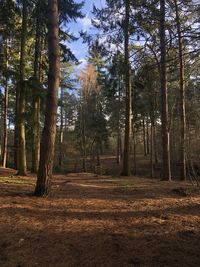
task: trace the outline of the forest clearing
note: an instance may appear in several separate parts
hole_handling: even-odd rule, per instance
[[[200,4],[198,0],[0,0],[0,267],[140,267],[200,267]]]
[[[131,177],[127,178],[121,177],[101,176],[85,173],[62,175],[54,175],[52,183],[52,192],[50,197],[39,199],[33,196],[33,192],[36,178],[31,176],[25,177],[19,177],[13,176],[13,170],[1,170],[0,183],[0,266],[6,267],[47,266],[64,267],[68,266],[72,267],[81,266],[87,267],[102,266],[107,267],[118,266],[122,267],[135,266],[175,266],[187,267],[200,265],[200,249],[199,245],[200,235],[200,195],[190,184],[181,182],[167,182],[139,177]],[[173,189],[188,189],[182,192]]]

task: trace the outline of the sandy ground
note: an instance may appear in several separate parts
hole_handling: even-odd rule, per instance
[[[0,267],[30,267],[34,266],[47,267],[108,267],[149,266],[154,267],[175,266],[179,267],[200,266],[200,197],[197,193],[187,194],[172,189],[181,188],[189,188],[188,192],[192,192],[189,185],[176,182],[171,183],[134,177],[127,178],[121,177],[97,176],[90,174],[73,174],[65,176],[59,175],[54,177],[51,196],[47,198],[37,198],[32,195],[35,182],[35,177],[20,177],[12,176],[14,171],[0,169]]]

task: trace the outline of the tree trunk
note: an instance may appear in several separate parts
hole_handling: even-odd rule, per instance
[[[97,162],[97,166],[100,167],[101,165],[100,152],[100,142],[101,141],[97,140],[96,149],[96,154]]]
[[[41,112],[40,114],[41,110],[41,100],[39,96],[37,96],[35,106],[36,115],[35,113],[36,130],[35,139],[34,143],[35,147],[34,152],[35,150],[35,169],[37,173],[39,166],[40,149],[40,122]]]
[[[162,130],[161,128],[162,134],[162,162],[163,166],[162,171],[162,179],[165,180],[171,180],[171,176],[170,155],[170,141],[168,119],[168,94],[167,89],[166,68],[166,51],[165,24],[165,0],[160,0],[160,46],[161,52],[160,73],[160,77],[161,87],[160,85],[161,93],[161,118]]]
[[[146,119],[146,136],[147,134],[146,139],[147,150],[147,154],[148,156],[150,152],[149,143],[149,125],[148,116]]]
[[[64,136],[63,127],[63,90],[61,87],[60,103],[61,101],[60,106],[61,104],[60,109],[60,124],[59,139],[59,164],[60,168],[62,166],[63,158],[63,134]]]
[[[120,157],[122,161],[123,158],[123,151],[122,142],[123,144],[122,139],[122,133],[120,136],[119,143],[120,149],[119,147],[120,153]]]
[[[155,92],[154,99],[154,109],[152,115],[153,113],[152,123],[153,121],[153,143],[154,157],[154,161],[156,165],[158,163],[158,159],[157,144],[156,134],[157,130],[156,132],[157,126],[156,128],[157,123],[156,122],[155,113],[157,109],[157,92]],[[159,71],[160,73],[160,68]]]
[[[124,3],[126,3],[126,8],[125,6],[126,11],[124,35],[125,39],[124,43],[125,59],[125,76],[126,96],[126,104],[125,133],[124,145],[123,166],[122,175],[126,176],[130,176],[131,172],[130,167],[130,143],[131,123],[131,76],[130,55],[129,44],[130,28],[129,22],[130,18],[130,0],[128,0]]]
[[[146,141],[146,134],[145,123],[144,116],[142,121],[143,133],[143,142],[144,156],[147,156]]]
[[[20,86],[19,93],[19,97],[18,118],[18,124],[19,122],[18,129],[18,139],[19,143],[18,152],[18,165],[19,163],[18,170],[18,174],[21,175],[26,175],[26,168],[27,170],[26,161],[26,147],[25,126],[25,85],[24,81],[25,79],[25,50],[27,34],[27,14],[28,16],[27,9],[27,0],[23,0],[22,21],[21,42],[20,64],[20,82],[19,86]]]
[[[4,117],[3,121],[4,127],[3,146],[2,157],[2,165],[5,169],[6,166],[7,160],[7,154],[8,136],[7,122],[8,116],[8,96],[9,98],[8,91],[8,73],[6,73],[5,83],[4,103]],[[6,42],[5,54],[6,62],[6,72],[8,71],[8,50],[7,39]]]
[[[181,125],[181,160],[180,158],[181,167],[180,176],[181,180],[185,181],[186,179],[186,131],[186,119],[185,100],[185,88],[184,73],[184,69],[183,50],[182,40],[181,29],[180,20],[178,7],[177,0],[174,0],[176,13],[176,20],[178,37],[178,41],[179,59],[179,74],[180,98],[180,105]]]
[[[86,123],[85,112],[86,98],[84,90],[83,93],[82,98],[81,113],[81,135],[82,151],[82,162],[83,172],[87,172],[86,157],[87,157],[86,152]]]
[[[158,157],[157,146],[156,131],[156,121],[153,128],[153,144],[154,148],[153,146],[154,154],[154,160],[157,165],[158,161]]]
[[[118,127],[117,138],[117,164],[120,164],[121,160],[121,131]]]
[[[97,138],[96,143],[96,161],[97,159],[96,163],[97,161],[96,168],[96,173],[100,175],[102,174],[101,171],[101,165],[100,150],[100,144],[101,146],[100,142],[101,143],[99,138]]]
[[[152,123],[151,122],[150,131],[151,129],[150,134],[150,160],[151,174],[151,178],[153,178],[154,174],[153,159],[153,141],[154,143],[153,137],[154,133],[153,132],[154,127]]]
[[[35,174],[38,170],[39,162],[40,142],[40,99],[38,91],[34,85],[33,92],[33,143],[32,156],[33,154],[32,161],[32,170]],[[39,73],[39,68],[40,48],[41,50],[40,43],[40,19],[38,16],[36,21],[35,50],[34,69],[34,81],[38,84],[40,80]],[[38,3],[38,11],[39,13],[40,2],[39,0]]]
[[[57,0],[49,0],[48,3],[48,48],[49,62],[48,85],[46,107],[44,127],[42,137],[40,156],[39,169],[37,178],[37,182],[35,190],[35,196],[41,196],[48,195],[50,191],[53,163],[56,132],[57,113],[58,101],[59,75],[60,61],[59,42],[59,38],[58,31],[59,33],[58,18],[58,5]]]
[[[133,143],[133,174],[136,175],[137,171],[136,156],[136,133],[135,128],[133,122],[132,124],[132,129]]]
[[[120,77],[118,77],[118,114],[117,118],[118,120],[117,125],[118,123],[117,128],[117,164],[120,164],[121,160],[121,128],[120,123],[121,119],[120,116],[121,110],[120,106],[121,102],[121,84]]]
[[[19,106],[19,84],[17,84],[16,89],[15,106],[15,122],[14,139],[14,167],[17,171],[18,170],[19,164],[19,157],[18,153],[19,149],[19,141],[18,134],[19,130],[17,129],[19,129],[18,118],[19,110],[18,112]]]
[[[151,174],[151,178],[153,178],[154,174],[154,163],[157,163],[153,160],[155,160],[155,154],[154,150],[155,144],[154,145],[155,139],[155,102],[154,95],[151,103],[150,120],[150,124],[151,122],[150,127],[150,164]]]

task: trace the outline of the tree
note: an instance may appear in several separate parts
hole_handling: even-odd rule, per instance
[[[90,153],[95,157],[96,155],[97,162],[96,166],[100,166],[100,156],[102,149],[102,144],[107,141],[107,133],[106,122],[103,110],[102,97],[103,99],[102,92],[102,88],[98,82],[98,72],[93,64],[88,64],[85,69],[83,69],[78,77],[81,85],[80,92],[80,106],[78,116],[78,133],[80,137],[80,141],[83,160],[83,170],[86,171],[86,163],[87,151],[88,151],[87,147],[90,147]]]
[[[124,72],[123,64],[124,66],[124,58],[123,54],[118,51],[113,57],[111,62],[107,63],[107,74],[104,93],[105,97],[106,105],[106,113],[109,118],[108,122],[108,126],[112,134],[116,135],[116,159],[118,165],[123,157],[122,146],[122,130],[124,122],[125,113],[124,111],[125,107],[124,86],[123,80]]]
[[[64,134],[67,126],[71,126],[69,124],[73,124],[74,114],[76,111],[76,107],[75,109],[76,103],[76,98],[74,98],[74,95],[69,93],[69,90],[73,90],[74,85],[75,81],[71,77],[73,69],[72,66],[72,61],[65,63],[64,62],[61,66],[60,79],[60,89],[59,106],[60,114],[59,119],[60,117],[59,124],[60,124],[59,129],[59,140],[58,163],[61,168],[63,163],[64,145]],[[67,121],[65,120],[68,120],[68,125],[67,125]]]
[[[5,72],[6,70],[5,78],[5,82],[4,99],[4,129],[3,144],[2,161],[2,166],[5,167],[6,167],[7,161],[7,153],[8,147],[7,149],[8,143],[8,131],[7,127],[8,113],[8,99],[9,95],[8,88],[8,41],[6,38],[5,53]]]
[[[36,186],[35,191],[35,195],[38,196],[48,195],[49,193],[51,182],[53,165],[54,149],[56,133],[57,110],[58,102],[59,73],[60,62],[59,51],[59,38],[58,31],[59,33],[58,18],[58,5],[57,0],[48,0],[48,43],[49,53],[48,51],[49,59],[48,87],[46,104],[45,121],[42,136],[41,146],[39,167]]]
[[[184,69],[183,50],[182,37],[180,21],[179,10],[177,0],[174,0],[175,9],[176,17],[176,22],[178,38],[178,42],[179,60],[179,76],[180,96],[180,106],[181,126],[181,161],[180,159],[181,166],[181,170],[180,174],[181,180],[185,181],[186,179],[186,141],[187,143],[186,136],[186,119],[185,100],[185,80]]]
[[[129,39],[130,33],[130,26],[129,22],[130,18],[130,1],[128,0],[126,1],[125,2],[125,16],[124,43],[124,47],[125,59],[124,63],[125,67],[125,79],[126,99],[126,106],[125,133],[124,147],[123,162],[123,166],[122,175],[127,176],[131,175],[130,164],[130,144],[131,124],[131,76],[130,55]]]
[[[39,89],[41,86],[41,74],[42,70],[40,68],[40,60],[41,55],[40,51],[42,50],[42,44],[44,37],[43,32],[42,32],[44,27],[45,29],[45,24],[42,20],[42,16],[44,8],[42,4],[41,0],[38,0],[35,7],[35,37],[34,58],[34,65],[33,70],[34,68],[33,79],[32,100],[33,107],[32,130],[33,143],[32,147],[32,172],[37,172],[38,170],[39,161],[40,145],[40,102],[41,102],[40,98]]]
[[[16,55],[18,51],[16,41],[16,35],[19,29],[19,13],[16,6],[16,3],[10,0],[6,1],[2,0],[0,2],[0,40],[1,38],[0,47],[0,63],[1,85],[4,90],[4,99],[2,103],[3,113],[3,136],[2,141],[3,139],[2,146],[2,166],[5,167],[7,166],[8,152],[8,116],[9,110],[8,112],[10,93],[10,84],[13,79],[14,73],[12,65],[18,65],[18,60],[16,60]],[[10,59],[12,59],[12,64],[10,60]]]
[[[161,112],[162,134],[162,165],[163,163],[162,178],[164,180],[171,180],[171,176],[170,157],[170,146],[169,133],[168,112],[168,94],[167,89],[166,68],[166,51],[165,24],[165,4],[166,6],[165,0],[160,0],[160,49],[161,53],[160,66],[160,86],[161,94]]]
[[[106,1],[107,6],[101,10],[94,8],[94,13],[97,19],[93,21],[94,26],[98,28],[103,30],[103,32],[107,34],[107,42],[104,41],[104,46],[107,51],[108,56],[111,57],[112,53],[110,52],[111,48],[111,44],[116,47],[121,46],[124,42],[124,79],[126,95],[126,104],[125,123],[124,146],[124,151],[123,164],[122,175],[128,176],[131,174],[130,159],[130,147],[131,125],[131,110],[131,73],[130,50],[131,45],[130,40],[130,36],[135,33],[135,26],[134,22],[130,19],[132,11],[135,6],[131,1],[127,0],[128,1]]]
[[[20,61],[19,78],[19,82],[17,91],[16,96],[17,107],[18,133],[18,174],[21,175],[26,175],[27,168],[26,157],[26,152],[25,121],[25,106],[26,102],[25,95],[25,55],[26,49],[27,29],[28,7],[28,5],[27,0],[23,0],[22,3],[23,7],[22,8],[22,19],[21,40]]]
[[[81,83],[74,79],[74,69],[69,73],[68,65],[75,67],[79,63],[68,47],[68,42],[78,39],[70,33],[67,23],[82,16],[81,9],[83,3],[66,0],[57,0],[58,6],[58,19],[61,72],[61,79],[59,91],[57,129],[54,162],[60,164],[58,170],[64,170],[68,159],[66,155],[70,150],[70,158],[80,156],[83,161],[83,170],[90,169],[86,165],[88,157],[92,155],[98,165],[103,162],[100,157],[104,153],[116,154],[117,163],[124,159],[122,174],[129,175],[132,169],[139,170],[140,164],[136,164],[137,156],[144,151],[151,164],[151,176],[157,175],[160,168],[159,161],[163,162],[163,179],[169,180],[171,170],[174,177],[181,176],[184,181],[194,167],[198,166],[199,144],[199,42],[199,7],[196,0],[172,1],[137,0],[133,1],[118,0],[114,1],[107,0],[102,8],[93,8],[95,32],[91,36],[85,35],[89,45],[89,52],[88,63],[93,67],[85,69],[85,82]],[[27,156],[27,169],[37,172],[38,168],[40,148],[40,128],[44,127],[45,117],[45,101],[47,96],[48,80],[48,19],[46,15],[48,4],[48,0],[36,0],[32,1],[24,0],[0,0],[0,120],[1,162],[5,166],[13,166],[13,151],[15,151],[15,165],[21,174],[26,174],[26,154]],[[69,86],[72,80],[81,88],[80,95],[72,93]],[[94,83],[90,80],[93,88],[88,93],[86,84],[89,79],[96,78]],[[14,130],[15,125],[15,147],[13,147],[13,140]],[[123,136],[125,142],[123,147],[121,140]],[[124,148],[125,158],[121,155]],[[45,131],[49,131],[45,125]],[[44,159],[43,163],[48,164]]]

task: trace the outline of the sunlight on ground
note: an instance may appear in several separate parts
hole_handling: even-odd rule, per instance
[[[47,198],[37,198],[30,194],[34,191],[35,177],[18,177],[7,174],[0,178],[0,248],[0,266],[11,267],[21,266],[76,267],[109,267],[118,266],[127,267],[140,266],[145,267],[156,266],[171,267],[175,266],[179,267],[200,266],[199,242],[200,238],[200,196],[179,195],[180,188],[189,190],[193,189],[189,184],[177,182],[164,182],[137,177],[126,178],[122,177],[97,176],[90,174],[74,174],[54,176],[51,196]]]

